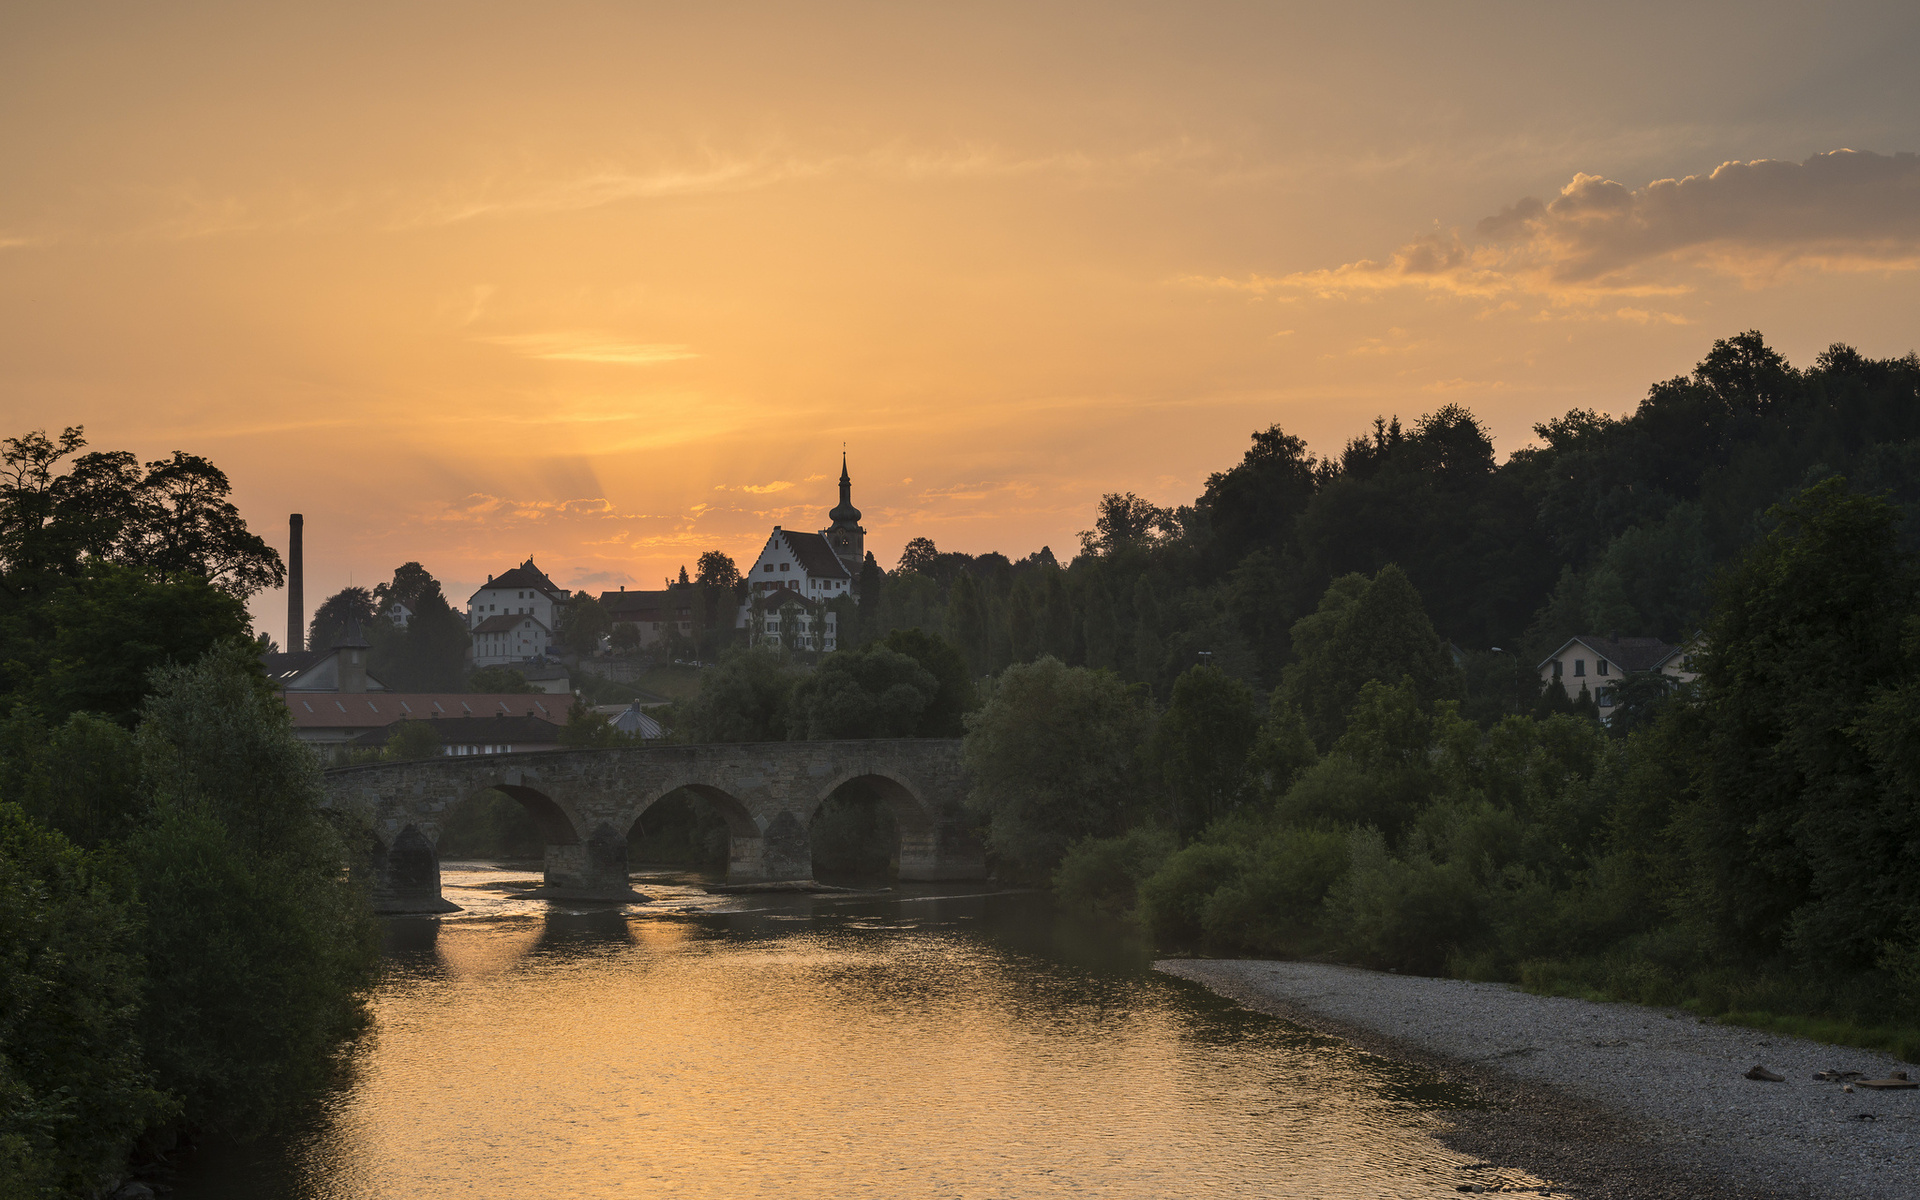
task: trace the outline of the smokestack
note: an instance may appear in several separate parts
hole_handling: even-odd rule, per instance
[[[290,529],[287,596],[288,610],[286,648],[289,653],[298,653],[304,649],[303,556],[303,516],[297,513],[290,516]]]

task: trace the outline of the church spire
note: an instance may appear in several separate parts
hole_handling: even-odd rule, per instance
[[[839,487],[840,493],[839,504],[830,511],[829,516],[832,523],[829,529],[822,532],[851,575],[857,578],[860,567],[864,560],[864,530],[859,524],[862,514],[851,502],[851,482],[843,446],[843,461]]]

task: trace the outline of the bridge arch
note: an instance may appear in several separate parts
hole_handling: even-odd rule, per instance
[[[628,838],[634,826],[650,808],[673,793],[684,790],[704,800],[728,826],[728,875],[730,879],[763,877],[765,866],[765,830],[746,803],[731,791],[709,780],[705,774],[694,772],[681,772],[647,788],[639,801],[625,810],[619,824],[620,837]]]
[[[900,878],[906,879],[922,878],[939,856],[938,833],[939,816],[902,774],[863,765],[844,770],[817,792],[799,815],[803,825],[809,826],[824,805],[844,789],[855,789],[883,805],[893,817]]]

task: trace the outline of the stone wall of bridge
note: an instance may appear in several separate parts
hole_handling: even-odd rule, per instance
[[[899,833],[900,876],[904,881],[984,878],[984,853],[962,810],[965,785],[957,739],[890,739],[880,740],[655,746],[442,758],[334,769],[325,774],[330,803],[366,814],[376,842],[367,855],[378,904],[386,911],[444,911],[450,908],[440,894],[437,844],[453,809],[488,790],[499,790],[519,801],[537,819],[545,840],[545,894],[584,899],[623,899],[629,896],[627,834],[647,807],[683,787],[707,800],[729,825],[729,883],[806,879],[812,875],[809,823],[822,802],[841,788],[866,788],[890,807]]]

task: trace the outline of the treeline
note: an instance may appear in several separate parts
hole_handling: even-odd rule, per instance
[[[969,729],[966,751],[990,844],[1008,870],[1052,883],[1066,904],[1136,919],[1162,939],[1231,952],[1321,958],[1661,1003],[1920,1056],[1920,755],[1920,564],[1900,545],[1901,514],[1884,498],[1855,495],[1835,476],[1770,511],[1768,530],[1719,581],[1697,684],[1660,690],[1624,739],[1584,714],[1510,715],[1484,726],[1461,716],[1459,674],[1435,667],[1442,647],[1397,568],[1338,580],[1294,633],[1299,652],[1264,706],[1247,685],[1215,667],[1195,666],[1180,676],[1164,709],[1110,675],[1045,660],[1007,670]],[[1378,630],[1370,655],[1352,652]]]
[[[1820,479],[1841,474],[1857,492],[1885,495],[1903,514],[1920,515],[1920,359],[1870,360],[1838,344],[1802,371],[1785,362],[1756,332],[1716,342],[1691,375],[1654,385],[1632,415],[1617,419],[1579,409],[1535,427],[1541,443],[1498,461],[1490,438],[1472,413],[1451,405],[1411,422],[1383,418],[1336,455],[1319,456],[1277,426],[1259,432],[1239,463],[1212,476],[1192,504],[1162,509],[1127,492],[1105,497],[1070,566],[1047,550],[1022,558],[942,552],[924,538],[910,543],[897,568],[863,581],[860,604],[840,617],[844,643],[857,645],[898,627],[942,632],[981,676],[1047,655],[1147,684],[1164,704],[1175,679],[1200,656],[1263,691],[1275,687],[1293,654],[1293,629],[1337,578],[1396,565],[1423,599],[1437,632],[1465,657],[1468,713],[1489,720],[1532,680],[1532,665],[1572,634],[1615,632],[1681,641],[1702,627],[1710,608],[1712,580],[1764,529],[1766,510]],[[1903,546],[1920,546],[1920,523],[1906,522]]]
[[[207,461],[184,455],[143,465],[125,453],[85,453],[81,431],[69,428],[58,440],[37,433],[0,442],[0,1010],[0,1197],[90,1196],[113,1184],[137,1141],[159,1150],[181,1129],[250,1134],[286,1115],[328,1077],[339,1042],[359,1027],[377,956],[373,922],[361,889],[340,877],[352,831],[321,810],[317,766],[261,674],[244,599],[284,578],[278,556],[248,530],[229,501],[227,479]]]

